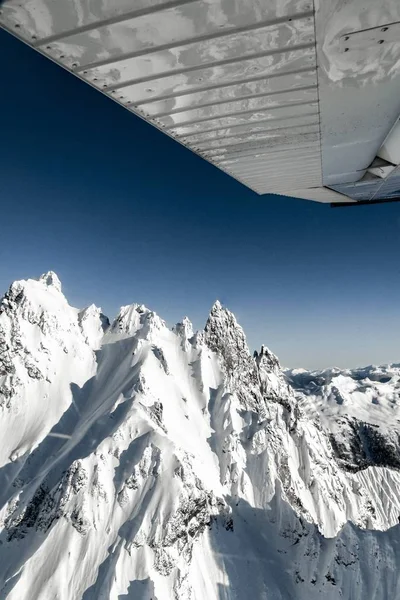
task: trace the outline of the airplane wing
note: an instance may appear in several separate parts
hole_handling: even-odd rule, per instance
[[[400,2],[395,0],[233,0],[6,0],[0,6],[0,26],[137,115],[141,117],[259,194],[272,193],[334,204],[360,203],[393,200],[400,196]]]

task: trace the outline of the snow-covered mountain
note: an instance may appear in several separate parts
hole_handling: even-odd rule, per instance
[[[323,371],[310,372],[300,369],[287,371],[286,376],[296,393],[297,398],[302,408],[311,418],[318,419],[329,434],[332,446],[342,468],[355,472],[373,465],[386,466],[400,470],[400,364],[381,366],[370,366],[362,369],[348,370],[330,369]]]
[[[81,311],[68,306],[56,274],[49,272],[37,280],[15,282],[0,302],[0,500],[0,597],[15,600],[125,600],[269,600],[312,599],[384,600],[400,598],[400,470],[398,398],[399,366],[350,372],[282,372],[278,359],[265,347],[252,355],[234,315],[215,302],[203,332],[194,333],[187,318],[170,330],[156,314],[142,305],[124,306],[111,324],[95,305]]]

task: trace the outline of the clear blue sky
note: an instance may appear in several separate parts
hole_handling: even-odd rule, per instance
[[[171,325],[187,314],[198,328],[204,325],[210,306],[217,297],[234,312],[246,331],[251,349],[265,343],[279,356],[284,366],[324,367],[334,365],[350,367],[372,363],[400,362],[400,204],[337,209],[315,203],[273,196],[259,197],[183,147],[0,30],[0,49],[2,58],[0,180],[0,290],[5,291],[12,280],[37,276],[51,268],[59,274],[67,297],[75,307],[95,302],[112,318],[121,305],[141,301],[159,313]]]

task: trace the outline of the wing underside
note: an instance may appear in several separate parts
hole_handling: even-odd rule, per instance
[[[126,108],[149,122],[259,194],[272,193],[330,203],[387,200],[400,196],[400,3],[396,0],[383,0],[378,4],[372,0],[285,0],[76,0],[70,3],[63,0],[6,0],[0,6],[0,25]]]

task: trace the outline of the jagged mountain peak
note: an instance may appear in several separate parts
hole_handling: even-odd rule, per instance
[[[104,333],[109,329],[110,325],[109,319],[102,313],[101,308],[96,306],[95,304],[92,304],[78,312],[78,318],[79,324],[88,344],[94,349],[98,349],[100,347]]]
[[[210,349],[216,352],[222,356],[230,373],[233,373],[236,368],[240,366],[244,367],[249,365],[251,358],[244,331],[237,321],[235,315],[229,310],[221,305],[217,299],[212,308],[204,329],[205,336],[205,340]]]
[[[184,334],[186,338],[190,339],[194,334],[193,328],[193,324],[187,316],[185,316],[182,320],[174,325],[173,330],[174,331],[178,334]]]
[[[217,299],[212,306],[210,312],[211,315],[215,315],[225,309],[223,307],[221,302]],[[226,308],[225,310],[227,310]]]
[[[1,300],[0,307],[0,313],[5,312],[10,315],[13,314],[18,315],[23,318],[31,318],[27,315],[34,313],[41,314],[39,313],[51,314],[62,313],[69,310],[69,306],[67,301],[61,290],[61,284],[56,275],[50,272],[38,279],[18,280],[13,282]]]
[[[287,423],[293,423],[293,410],[296,403],[282,371],[278,358],[265,345],[261,347],[260,352],[254,352],[253,357],[250,353],[244,331],[233,313],[218,302],[213,307],[207,321],[204,332],[205,342],[209,348],[220,356],[226,376],[226,384],[230,390],[238,395],[239,400],[244,407],[261,415],[267,415],[267,402],[272,400],[278,402],[290,415],[287,419]]]
[[[254,357],[260,369],[271,371],[276,373],[281,372],[281,366],[278,358],[266,345],[262,345],[259,352],[255,351],[254,353]]]
[[[189,318],[185,316],[182,321],[175,324],[173,330],[182,340],[183,347],[186,349],[189,349],[191,342],[195,342],[194,335],[193,327],[192,323]]]
[[[141,330],[143,336],[149,335],[154,330],[158,330],[166,327],[165,323],[156,313],[145,306],[146,305],[134,303],[130,305],[122,306],[117,316],[112,323],[108,333],[121,336],[122,337],[127,337],[132,336],[139,330]]]
[[[56,273],[53,271],[49,271],[43,274],[40,276],[39,281],[43,283],[47,286],[52,288],[57,291],[60,292],[62,291],[62,285],[60,280]]]

